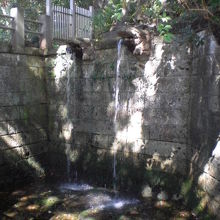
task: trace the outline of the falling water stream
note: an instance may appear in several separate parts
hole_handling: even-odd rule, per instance
[[[120,39],[117,46],[117,62],[116,73],[115,90],[115,105],[114,122],[114,129],[115,135],[117,132],[117,118],[119,107],[119,89],[120,71],[120,65],[122,57],[121,48],[122,43],[122,39]],[[116,189],[116,182],[117,178],[116,167],[117,163],[116,156],[116,150],[114,147],[113,164],[113,187],[115,191]]]
[[[85,198],[89,203],[89,207],[86,211],[86,213],[94,212],[94,210],[98,211],[109,209],[120,209],[124,207],[129,205],[136,204],[139,202],[137,199],[133,199],[123,198],[119,197],[119,194],[115,195],[110,195],[107,191],[109,190],[100,190],[96,189],[95,188],[93,192],[93,187],[85,183],[77,182],[77,170],[75,173],[76,179],[72,184],[71,179],[71,171],[69,154],[70,150],[70,145],[68,145],[66,154],[67,164],[67,173],[68,183],[63,183],[59,186],[60,192],[71,194],[75,192],[88,192],[85,194]],[[122,57],[121,49],[122,41],[123,40],[119,40],[117,50],[118,48],[117,59],[116,77],[115,84],[115,106],[114,123],[114,127],[115,135],[117,132],[117,117],[119,109],[119,96],[120,74],[120,65]],[[116,167],[117,163],[116,158],[116,150],[114,147],[113,170],[113,183],[114,193],[116,190],[116,182],[117,178]],[[70,71],[68,71],[67,78],[66,92],[67,96],[67,109],[69,109],[70,99]],[[70,122],[69,124],[69,129],[72,129]]]
[[[67,66],[67,76],[66,93],[66,102],[67,110],[69,113],[70,107],[70,103],[71,89],[70,78],[71,78],[70,74],[71,74],[70,68],[71,64],[74,65],[74,63],[68,62],[68,60],[71,60],[70,55],[72,58],[71,53],[68,54]],[[72,146],[68,145],[66,151],[66,160],[67,162],[66,166],[67,172],[67,176],[68,182],[71,182],[71,163],[69,155],[71,149],[69,148]],[[71,136],[72,131],[73,127],[72,122],[68,120],[68,138],[72,137]],[[69,117],[67,118],[69,119]]]

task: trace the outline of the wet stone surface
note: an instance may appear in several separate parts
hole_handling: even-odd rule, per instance
[[[100,220],[113,219],[125,220],[132,219],[154,220],[183,219],[194,219],[189,211],[186,210],[182,204],[169,201],[158,201],[149,199],[144,200],[130,196],[132,195],[118,193],[102,188],[94,188],[86,184],[67,183],[63,184],[40,184],[38,183],[27,186],[24,188],[16,190],[12,192],[0,192],[0,219],[4,220],[11,219],[30,219],[34,220],[35,219],[67,220],[84,219],[96,219]]]

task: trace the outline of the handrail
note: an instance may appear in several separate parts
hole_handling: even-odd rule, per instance
[[[43,35],[43,33],[42,32],[38,32],[25,29],[25,33],[27,33],[39,35]]]
[[[12,19],[14,20],[14,17],[7,15],[0,14],[0,18],[1,17]]]
[[[14,28],[3,25],[0,25],[0,27],[1,29],[12,30],[14,31],[15,29]]]
[[[43,23],[39,21],[28,19],[24,19],[25,22],[33,23],[42,25]]]

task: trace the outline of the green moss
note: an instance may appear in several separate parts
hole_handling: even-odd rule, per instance
[[[53,79],[55,79],[56,76],[53,68],[52,67],[50,68],[49,66],[48,71],[48,76]]]
[[[26,123],[29,117],[29,113],[27,109],[25,108],[24,107],[23,114],[23,118]]]
[[[188,196],[191,191],[192,187],[193,181],[192,179],[188,179],[184,181],[181,187],[181,194],[186,197],[187,196]]]
[[[110,65],[110,68],[113,72],[115,69],[115,63],[113,61]]]
[[[58,203],[60,201],[58,197],[52,196],[45,198],[42,200],[42,204],[45,210],[46,208],[46,210],[52,207]]]

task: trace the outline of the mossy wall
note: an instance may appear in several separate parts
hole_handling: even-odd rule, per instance
[[[29,51],[22,54],[18,54],[7,51],[0,52],[0,120],[0,189],[5,188],[15,187],[20,183],[27,182],[36,177],[40,177],[45,176],[48,164],[45,155],[48,149],[47,134],[48,121],[47,108],[47,103],[46,86],[44,66],[44,58],[38,55],[34,55]]]
[[[192,200],[191,195],[198,200],[192,205],[196,210],[203,211],[209,206],[213,212],[218,213],[220,203],[218,189],[219,184],[218,153],[216,139],[220,129],[219,124],[220,102],[219,73],[219,46],[212,36],[201,33],[205,43],[197,47],[184,43],[178,38],[170,44],[165,44],[158,38],[152,39],[151,55],[145,58],[132,55],[125,45],[122,45],[119,84],[119,108],[116,125],[114,120],[115,110],[115,94],[117,54],[117,43],[112,41],[110,45],[105,42],[101,44],[94,44],[94,48],[89,48],[89,57],[83,54],[81,60],[74,50],[68,54],[65,46],[59,48],[56,53],[45,56],[37,52],[31,53],[27,51],[22,54],[15,54],[8,51],[0,52],[1,85],[0,90],[0,138],[1,142],[0,155],[0,187],[13,185],[35,177],[47,176],[59,180],[67,180],[68,165],[71,180],[79,179],[102,186],[112,187],[114,181],[118,189],[140,192],[145,183],[155,187],[166,188],[171,194],[181,191],[189,205]],[[114,151],[116,155],[116,173],[117,178],[113,180],[113,165]],[[197,185],[201,187],[197,192],[193,186]]]
[[[75,54],[65,54],[65,48],[58,56],[50,57],[49,61],[53,64],[52,73],[48,80],[48,87],[49,103],[51,152],[54,156],[54,174],[63,174],[67,179],[67,159],[71,160],[71,175],[72,179],[76,178],[76,171],[81,179],[112,187],[113,181],[113,151],[117,152],[116,160],[117,186],[126,189],[137,185],[135,190],[139,192],[153,170],[180,175],[186,175],[188,168],[187,160],[188,140],[188,126],[190,91],[191,51],[189,45],[176,43],[169,45],[164,44],[160,39],[155,39],[152,43],[152,55],[140,60],[129,51],[126,46],[122,46],[122,54],[120,67],[119,90],[119,108],[116,131],[114,122],[115,104],[116,68],[117,58],[117,42],[111,47],[104,48],[97,46],[93,57],[88,60],[75,58]],[[154,175],[160,180],[161,176]],[[69,60],[68,66],[65,60]]]

